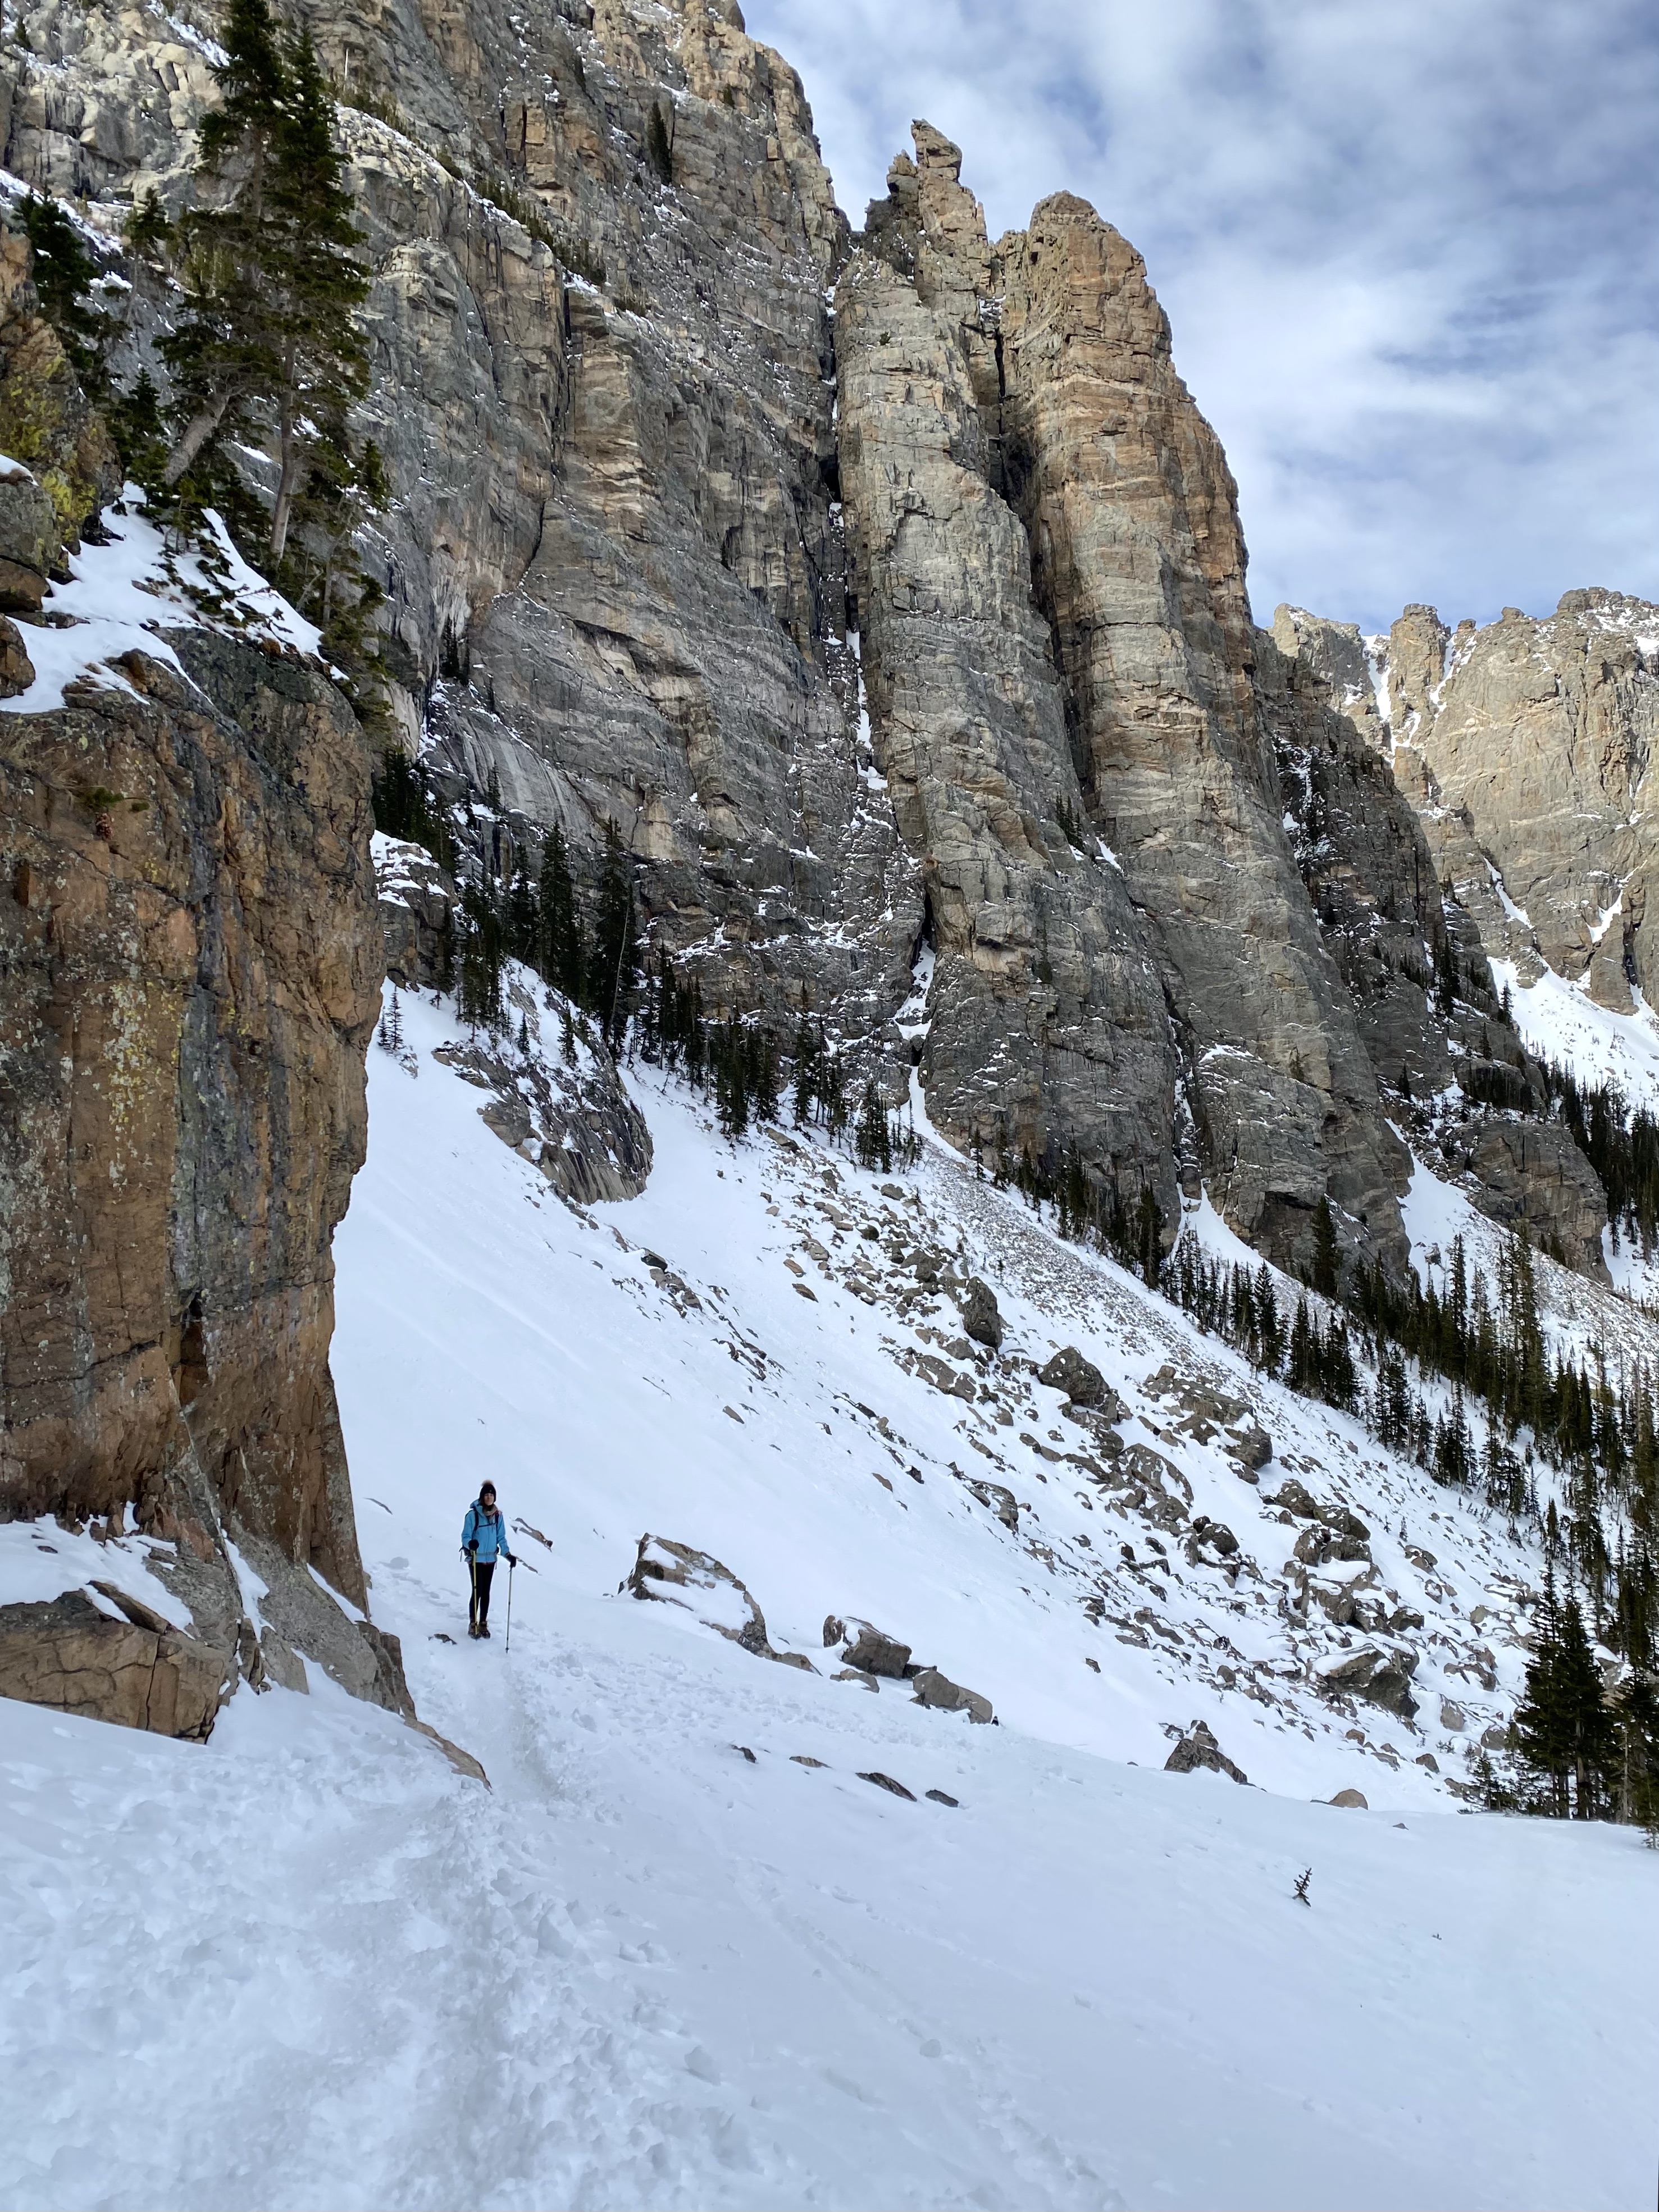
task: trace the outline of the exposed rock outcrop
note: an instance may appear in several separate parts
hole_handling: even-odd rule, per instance
[[[0,1606],[0,1694],[72,1713],[172,1736],[204,1741],[210,1732],[222,1700],[236,1686],[235,1654],[176,1630],[167,1620],[117,1595],[108,1612],[77,1589],[49,1602]]]
[[[1206,1723],[1200,1720],[1194,1722],[1191,1729],[1176,1741],[1165,1763],[1165,1771],[1176,1772],[1209,1771],[1225,1774],[1240,1784],[1248,1784],[1248,1775],[1221,1751],[1218,1742]]]
[[[1659,607],[1608,590],[1567,592],[1551,617],[1534,620],[1512,609],[1483,629],[1464,623],[1453,635],[1430,607],[1410,607],[1394,626],[1381,666],[1388,684],[1395,774],[1421,813],[1441,871],[1477,921],[1492,952],[1516,962],[1521,982],[1535,981],[1541,962],[1568,979],[1583,978],[1601,1004],[1628,1012],[1632,982],[1649,994],[1659,988],[1659,955],[1642,939],[1649,885],[1655,868],[1650,820],[1659,728]]]
[[[0,1317],[6,1405],[0,1495],[8,1515],[104,1515],[131,1503],[143,1524],[171,1534],[176,1470],[189,1459],[206,1473],[221,1510],[318,1570],[356,1603],[365,1596],[327,1352],[332,1322],[331,1238],[365,1146],[362,1055],[378,1003],[380,954],[368,857],[368,760],[355,719],[319,675],[201,631],[169,636],[185,674],[136,654],[122,662],[123,689],[81,684],[58,713],[0,716],[3,1026],[9,1042],[1,1237],[8,1292]]]
[[[804,1654],[776,1650],[770,1644],[763,1612],[742,1581],[711,1555],[680,1543],[647,1534],[640,1539],[635,1564],[623,1585],[636,1599],[659,1601],[683,1607],[706,1626],[750,1653],[809,1671],[816,1671]]]
[[[996,1114],[953,1093],[1054,1037],[1070,1056],[1044,1063],[1016,1140],[1075,1145],[1097,1171],[1169,1188],[1173,1121],[1146,1126],[1144,1116],[1182,1075],[1219,1203],[1241,1230],[1285,1260],[1307,1255],[1317,1200],[1328,1194],[1358,1247],[1399,1260],[1406,1156],[1382,1121],[1371,1065],[1281,830],[1279,780],[1260,711],[1234,489],[1218,446],[1172,368],[1167,325],[1133,250],[1081,201],[1062,194],[1040,205],[1028,229],[989,246],[956,149],[921,125],[837,290],[844,468],[873,726],[906,837],[922,855],[939,953],[939,1006],[923,1066],[934,1109],[983,1143]],[[996,1058],[953,1008],[952,987],[1003,1015]],[[1109,1067],[1110,1105],[1133,1108],[1125,1128],[1088,1079],[1091,1066]],[[1174,1020],[1160,1032],[1146,995],[1153,977]],[[1054,1005],[1032,996],[1033,980],[1060,994]]]

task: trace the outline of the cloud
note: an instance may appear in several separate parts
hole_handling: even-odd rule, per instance
[[[1259,619],[1282,597],[1377,628],[1413,599],[1486,621],[1506,602],[1546,612],[1565,588],[1601,582],[1659,599],[1659,229],[1653,215],[1652,117],[1659,105],[1659,22],[1644,0],[747,0],[749,25],[800,70],[838,191],[855,224],[919,115],[956,138],[994,236],[1055,189],[1083,193],[1141,250],[1174,329],[1177,365],[1223,438],[1238,483]]]

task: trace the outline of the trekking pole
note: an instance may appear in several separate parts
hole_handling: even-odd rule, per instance
[[[516,1569],[516,1559],[509,1559],[509,1589],[504,1654],[510,1653],[510,1640],[514,1578]]]

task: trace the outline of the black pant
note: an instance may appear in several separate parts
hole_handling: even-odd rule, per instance
[[[495,1564],[493,1560],[487,1563],[474,1562],[472,1565],[472,1593],[470,1611],[470,1620],[471,1626],[481,1630],[487,1625],[491,1585]]]

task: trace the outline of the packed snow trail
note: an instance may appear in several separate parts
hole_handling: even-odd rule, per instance
[[[9,2207],[1637,2207],[1650,2198],[1659,1862],[1632,1832],[1461,1815],[1384,1719],[1361,1747],[1318,1713],[1277,1616],[1196,1570],[1134,1582],[1159,1632],[1125,1644],[1079,1605],[1075,1565],[1127,1533],[1053,1461],[1025,1455],[1018,1538],[949,1470],[1015,1451],[1008,1433],[896,1364],[894,1318],[805,1259],[805,1194],[823,1163],[713,1138],[683,1092],[644,1087],[658,1157],[643,1199],[577,1215],[483,1126],[477,1091],[430,1058],[447,1012],[404,1002],[419,1077],[371,1051],[371,1150],[338,1243],[337,1371],[376,1618],[399,1634],[422,1714],[486,1765],[490,1790],[454,1775],[432,1745],[310,1671],[311,1694],[239,1695],[202,1748],[0,1703],[0,1906],[7,1928],[0,2203]],[[1029,1341],[1042,1320],[1021,1284],[1127,1389],[1175,1345],[1225,1366],[1170,1310],[1016,1218],[1000,1249],[1003,1310]],[[1365,1453],[1360,1431],[1277,1393],[1270,1405],[1279,1455],[1322,1450],[1351,1495],[1437,1519],[1446,1657],[1495,1534]],[[714,1552],[755,1592],[775,1645],[812,1656],[817,1674],[753,1657],[677,1608],[617,1593],[644,1529]],[[996,1703],[996,1729],[831,1678],[819,1626],[827,1610],[866,1613]],[[467,1642],[459,1518],[487,1474],[517,1528],[513,1649]],[[1265,1559],[1288,1536],[1214,1456],[1164,1437]],[[1203,1713],[1261,1788],[1161,1771],[1170,1725]],[[983,1243],[1007,1202],[944,1166],[923,1173],[928,1204]],[[1214,1687],[1208,1642],[1219,1622],[1262,1671],[1256,1697]],[[1357,1781],[1384,1812],[1309,1802]],[[843,1204],[878,1202],[842,1163]]]

